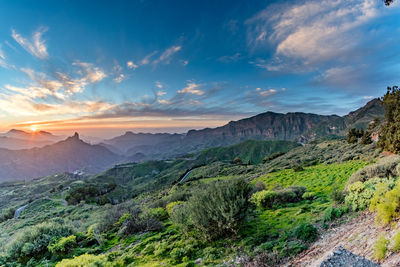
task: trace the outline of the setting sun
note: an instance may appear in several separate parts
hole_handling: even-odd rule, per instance
[[[36,132],[37,130],[37,126],[32,125],[31,127],[30,125],[30,129],[32,132]]]

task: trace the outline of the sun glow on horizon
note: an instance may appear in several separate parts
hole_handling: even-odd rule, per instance
[[[30,129],[32,132],[36,132],[38,130],[37,126],[33,125],[31,127],[30,125]]]

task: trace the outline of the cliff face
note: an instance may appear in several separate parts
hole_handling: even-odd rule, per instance
[[[193,143],[207,143],[216,139],[223,143],[227,144],[247,139],[266,140],[275,140],[298,141],[307,142],[317,138],[329,135],[345,135],[346,130],[351,127],[366,128],[369,122],[376,117],[383,119],[384,115],[384,109],[379,100],[374,99],[361,108],[345,116],[329,115],[329,116],[306,113],[291,113],[283,114],[271,112],[264,113],[248,118],[237,121],[232,121],[221,127],[212,129],[208,128],[201,130],[192,130],[188,132],[184,142]]]
[[[319,126],[320,124],[325,123],[329,130],[329,122],[335,122],[341,118],[335,115],[327,116],[304,113],[292,113],[282,114],[270,112],[263,113],[250,118],[228,123],[227,125],[213,129],[195,130],[189,131],[184,141],[206,141],[214,138],[240,140],[244,139],[271,140],[281,140],[292,141],[297,140],[304,134]],[[328,130],[326,134],[330,134]]]

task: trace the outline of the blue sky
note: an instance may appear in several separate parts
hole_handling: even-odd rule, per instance
[[[40,129],[67,133],[77,130],[91,135],[108,136],[118,134],[127,130],[157,132],[180,132],[193,128],[211,127],[266,111],[285,112],[295,111],[343,115],[359,107],[372,98],[382,96],[388,86],[396,84],[399,66],[399,3],[386,8],[380,0],[232,1],[143,1],[0,1],[0,10],[0,132],[12,128],[28,128],[33,125]]]

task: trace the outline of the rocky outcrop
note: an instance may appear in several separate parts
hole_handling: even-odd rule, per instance
[[[361,256],[356,255],[347,250],[340,246],[338,246],[334,252],[325,260],[320,264],[320,267],[379,267],[379,265]]]

